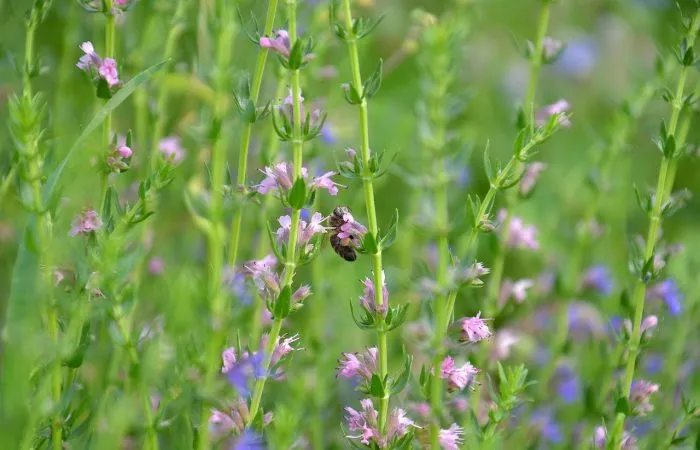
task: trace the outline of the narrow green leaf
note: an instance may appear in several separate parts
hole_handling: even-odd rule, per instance
[[[399,218],[398,209],[396,209],[392,217],[387,233],[381,240],[381,246],[383,249],[388,248],[392,245],[395,240],[397,236],[397,230],[398,222]]]
[[[274,314],[275,318],[284,318],[288,316],[290,311],[291,297],[292,295],[290,286],[285,286],[281,291],[275,303]]]
[[[126,84],[106,102],[83,130],[70,149],[64,158],[49,177],[42,191],[44,199],[49,201],[45,204],[50,204],[55,195],[55,190],[59,183],[68,163],[84,142],[98,126],[100,126],[107,116],[122,103],[142,84],[152,77],[155,72],[168,62],[168,60],[164,60],[143,71]]]

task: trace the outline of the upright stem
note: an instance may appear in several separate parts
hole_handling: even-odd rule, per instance
[[[376,239],[378,235],[378,226],[376,212],[372,174],[369,171],[370,153],[368,111],[366,99],[363,98],[359,106],[359,115],[361,139],[361,156],[365,173],[362,177],[365,200],[368,219],[369,231]],[[374,285],[375,303],[377,307],[388,308],[388,305],[384,305],[383,290],[384,282],[383,278],[382,253],[381,246],[377,246],[377,252],[372,255],[374,274]],[[354,35],[346,39],[348,49],[354,89],[358,92],[362,92],[363,88],[357,43],[357,39]],[[388,355],[387,332],[382,324],[377,329],[378,343],[379,378],[383,381],[388,374]],[[389,409],[389,392],[380,399],[379,420],[380,433],[384,431]],[[351,0],[343,0],[345,27],[348,32],[352,32],[352,21]]]
[[[512,212],[517,202],[518,190],[513,189],[506,194],[506,216],[501,226],[501,234],[491,272],[487,295],[487,302],[485,310],[485,314],[488,318],[496,313],[498,298],[504,271],[506,251],[506,244],[508,240],[509,230],[512,219]],[[530,76],[524,104],[524,108],[528,116],[527,122],[531,134],[535,130],[535,100],[543,54],[544,39],[548,28],[550,13],[550,2],[544,0],[540,13],[534,49],[530,58]],[[515,164],[515,173],[521,173],[524,162],[517,160]]]
[[[590,243],[590,231],[588,227],[593,223],[608,192],[607,186],[600,186],[593,192],[593,197],[586,205],[582,221],[582,226],[578,229],[574,246],[565,271],[564,286],[567,301],[575,296],[578,290],[579,276],[583,268],[585,252]],[[612,175],[615,164],[629,137],[633,127],[633,119],[627,112],[619,111],[614,123],[609,145],[605,150],[600,170],[600,178],[603,185],[612,179]],[[552,345],[553,353],[541,373],[539,383],[539,398],[545,398],[549,385],[549,381],[555,372],[560,354],[563,350],[568,336],[568,309],[565,305],[559,313],[555,330],[554,344]],[[637,115],[651,99],[654,92],[654,84],[650,82],[644,85],[630,106]]]
[[[44,208],[42,197],[42,172],[43,160],[39,150],[40,131],[35,128],[27,131],[25,152],[25,174],[29,182],[32,195],[32,206],[36,219],[36,239],[40,267],[46,267],[50,264],[48,260],[50,256],[47,247],[50,241],[49,218]],[[57,407],[60,403],[62,392],[62,378],[60,358],[54,358],[49,369],[50,373],[51,399],[53,406],[57,408],[51,421],[51,449],[56,450],[61,450],[63,446],[61,413]],[[23,74],[23,83],[22,102],[33,104],[33,96],[31,80],[35,62],[34,57],[34,41],[38,22],[37,11],[32,9],[32,16],[28,22],[25,44],[25,64]],[[59,327],[57,310],[52,293],[49,293],[45,313],[49,337],[53,346],[58,349]],[[51,276],[49,271],[43,271],[41,279],[36,281],[43,286],[49,285],[46,278]],[[40,111],[33,111],[40,118]],[[34,126],[39,127],[40,123]]]
[[[115,50],[115,17],[113,11],[113,0],[104,0],[105,8],[107,12],[105,14],[106,18],[105,35],[105,58],[114,58]],[[102,158],[110,145],[112,121],[112,115],[110,111],[106,116],[103,123],[102,142],[102,147],[100,151],[99,157]],[[103,172],[101,182],[101,198],[100,212],[105,200],[108,183],[108,173]]]
[[[674,180],[678,162],[678,158],[668,158],[664,156],[659,171],[653,207],[650,216],[650,221],[644,251],[644,262],[653,257],[662,219],[662,207],[667,202]],[[629,354],[624,373],[622,388],[622,394],[628,399],[633,379],[637,358],[640,351],[641,328],[644,312],[644,305],[646,290],[646,283],[640,277],[636,280],[632,301],[634,309],[634,316],[632,326],[632,334],[629,341]],[[672,104],[672,111],[667,130],[668,135],[677,137],[677,126],[683,104],[684,91],[688,72],[688,66],[683,65],[678,78],[676,90]],[[620,412],[616,416],[611,441],[613,448],[621,448],[626,415]],[[688,44],[692,46],[696,40],[700,23],[700,8],[696,13],[689,27]]]
[[[227,137],[226,128],[222,126],[226,116],[226,111],[221,100],[228,94],[228,79],[226,75],[231,61],[232,49],[236,28],[236,23],[232,5],[225,1],[219,3],[220,25],[217,43],[216,65],[218,76],[216,82],[217,101],[214,106],[214,118],[212,126],[211,159],[211,179],[210,218],[212,225],[211,231],[208,235],[208,281],[207,296],[209,301],[212,330],[212,337],[207,345],[204,380],[206,390],[213,388],[218,370],[219,353],[225,343],[228,312],[226,297],[222,294],[221,283],[224,260],[224,246],[225,238],[223,201],[226,164]],[[208,422],[210,411],[208,405],[203,404],[201,412],[198,445],[200,450],[206,449],[210,447]]]
[[[250,122],[246,121],[243,126],[239,151],[238,167],[237,172],[237,187],[244,187],[246,182],[247,163],[251,137],[254,122]],[[238,205],[231,224],[231,238],[228,263],[231,269],[235,271],[235,267],[237,260],[241,225],[244,209],[244,204]],[[253,104],[257,105],[267,58],[269,50],[266,48],[260,47],[254,72],[250,94],[250,100]],[[274,25],[278,0],[270,0],[268,7],[264,29],[264,35],[268,37],[271,33]]]
[[[293,177],[295,181],[302,176],[303,146],[301,104],[301,85],[299,69],[290,71],[290,76],[292,88],[293,130],[292,142],[293,152]],[[281,286],[291,288],[296,268],[296,251],[301,210],[293,207],[292,212],[286,259],[284,266],[284,276]],[[280,335],[283,317],[275,317],[267,342],[263,357],[263,373],[268,374],[275,346]],[[251,401],[248,425],[252,423],[259,410],[266,381],[268,375],[264,375],[256,380]],[[296,0],[286,0],[289,29],[290,49],[294,46],[297,39],[297,19],[296,12],[297,4]]]

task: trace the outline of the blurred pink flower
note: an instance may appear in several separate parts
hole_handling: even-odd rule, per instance
[[[71,236],[75,236],[79,234],[88,234],[97,231],[102,228],[103,222],[94,209],[88,209],[77,215],[73,222],[69,234]]]

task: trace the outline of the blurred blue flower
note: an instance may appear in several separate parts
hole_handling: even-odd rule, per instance
[[[246,277],[242,271],[236,271],[230,268],[226,268],[224,275],[224,283],[238,300],[242,305],[248,305],[252,303],[253,296],[246,280]]]
[[[248,398],[250,395],[249,381],[251,378],[255,379],[263,377],[265,373],[263,365],[263,352],[261,351],[246,356],[235,362],[225,374],[229,382],[242,397]]]
[[[331,145],[335,144],[337,141],[335,134],[330,126],[327,121],[322,128],[320,136],[322,141],[326,144]]]
[[[611,294],[614,287],[614,283],[610,271],[607,266],[600,264],[591,267],[587,270],[582,283],[584,288],[593,290],[601,294],[606,296]]]
[[[668,279],[651,286],[648,290],[646,296],[647,299],[658,299],[663,301],[666,305],[670,314],[674,316],[681,314],[682,310],[682,302],[684,297],[674,279]]]
[[[664,360],[663,355],[656,353],[652,353],[647,355],[644,361],[644,367],[648,374],[652,375],[660,372],[663,367]]]
[[[252,431],[247,429],[238,437],[230,448],[230,450],[264,450],[266,447],[261,437]]]
[[[585,37],[568,42],[566,46],[555,63],[554,68],[562,74],[578,78],[582,78],[588,76],[594,70],[598,57],[598,46],[594,39],[589,37]]]
[[[559,424],[554,420],[551,408],[542,408],[544,409],[539,409],[534,412],[531,418],[531,423],[539,432],[542,438],[544,438],[547,442],[555,444],[561,443],[564,438]]]
[[[580,400],[582,388],[581,387],[581,383],[579,378],[575,371],[569,365],[563,365],[557,370],[559,379],[557,385],[557,392],[565,404],[569,404],[577,402]]]

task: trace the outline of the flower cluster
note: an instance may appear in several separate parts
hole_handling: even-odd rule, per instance
[[[479,312],[475,317],[466,317],[460,320],[461,333],[460,342],[467,343],[476,343],[489,338],[492,334],[488,326],[486,325],[485,320],[480,317],[481,313]]]
[[[361,399],[362,411],[357,411],[350,407],[344,408],[347,414],[345,418],[349,433],[358,433],[346,436],[351,439],[357,439],[363,444],[369,446],[374,445],[381,449],[393,447],[395,443],[403,438],[410,432],[412,427],[417,427],[413,421],[407,417],[405,411],[400,408],[396,408],[391,411],[388,417],[386,425],[386,429],[384,433],[380,433],[378,422],[378,413],[373,404],[372,399]]]
[[[510,221],[507,236],[509,237],[505,245],[509,248],[526,249],[533,250],[538,250],[540,246],[537,237],[537,228],[533,225],[526,225],[521,217],[514,216]],[[498,214],[498,218],[499,222],[503,222],[508,215],[506,209],[501,209]]]
[[[180,138],[176,136],[169,136],[160,140],[158,147],[159,152],[163,155],[164,159],[173,165],[178,164],[185,158],[185,150],[182,148]]]
[[[354,353],[343,353],[343,357],[339,362],[338,375],[348,379],[358,376],[362,378],[368,383],[371,379],[373,374],[377,372],[377,359],[378,351],[376,347],[372,347],[362,352]]]
[[[88,235],[100,230],[104,223],[95,210],[91,209],[87,209],[82,212],[73,220],[69,235],[74,237],[79,234],[84,234]]]
[[[598,449],[603,450],[607,448],[608,433],[604,426],[599,426],[595,428],[593,437],[592,441],[595,448]],[[632,435],[625,431],[622,438],[620,446],[621,450],[637,450],[638,447],[636,439]]]
[[[269,167],[260,170],[266,175],[259,185],[252,186],[258,193],[264,195],[270,192],[277,191],[284,200],[292,187],[294,182],[292,179],[292,164],[285,162],[281,162]],[[327,172],[317,177],[313,177],[309,182],[308,175],[308,169],[302,168],[301,173],[304,180],[308,185],[311,190],[324,189],[332,196],[338,195],[338,187],[344,187],[330,179],[337,173],[332,171]]]
[[[651,398],[659,389],[659,385],[645,380],[635,380],[632,384],[629,397],[635,413],[643,417],[655,409],[651,403]]]
[[[254,260],[247,263],[243,266],[246,274],[252,279],[257,289],[268,305],[268,309],[273,310],[272,304],[278,297],[282,289],[280,275],[276,272],[277,260],[273,255],[269,255],[261,260]],[[290,309],[295,310],[301,308],[305,299],[312,294],[309,285],[301,285],[293,294],[291,300]]]
[[[118,73],[116,61],[112,58],[106,58],[102,59],[95,51],[93,44],[88,41],[81,44],[80,49],[85,53],[80,58],[76,66],[87,73],[93,74],[98,78],[103,79],[111,89],[121,84]]]
[[[442,362],[440,373],[440,378],[448,380],[448,390],[450,393],[461,391],[468,387],[473,387],[476,382],[476,376],[480,371],[468,362],[460,367],[456,366],[453,358],[448,356]]]
[[[329,229],[320,224],[326,220],[320,213],[316,212],[312,216],[309,222],[302,220],[299,221],[297,245],[304,248],[314,236],[319,233],[325,233]],[[279,243],[288,244],[292,221],[290,216],[286,215],[278,218],[278,222],[280,226],[276,231],[276,236]],[[306,248],[307,252],[312,250],[312,248]]]
[[[375,288],[373,279],[366,277],[363,281],[363,293],[360,299],[361,306],[368,312],[372,314],[377,313],[382,316],[386,316],[389,302],[389,293],[386,284],[386,279],[383,272],[382,275],[382,295],[383,301],[382,305],[377,305],[375,301]]]

